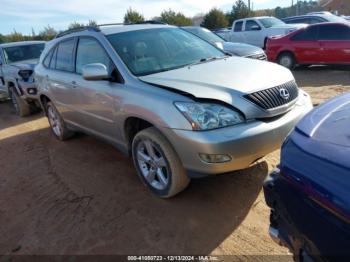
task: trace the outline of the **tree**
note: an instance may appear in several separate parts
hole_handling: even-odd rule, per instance
[[[75,21],[71,23],[70,23],[68,27],[69,31],[71,29],[81,28],[79,27],[83,27],[86,26],[82,23],[79,23]]]
[[[229,19],[229,23],[232,24],[235,20],[248,17],[250,16],[250,12],[248,7],[243,0],[236,0],[235,4],[232,7],[232,8],[231,12],[227,15]]]
[[[283,18],[288,16],[286,8],[282,8],[278,6],[278,7],[275,8],[274,12],[276,17],[279,18]]]
[[[58,32],[52,27],[49,25],[47,25],[43,30],[39,32],[38,38],[37,40],[41,39],[42,40],[48,41],[52,39],[56,36]]]
[[[228,21],[224,13],[220,10],[216,8],[214,8],[210,10],[204,17],[203,24],[202,22],[201,26],[211,29],[223,28],[228,26]]]
[[[89,20],[88,24],[87,25],[87,26],[96,27],[98,26],[97,22],[94,20]]]
[[[145,20],[143,15],[136,11],[131,8],[130,7],[127,11],[127,12],[124,17],[124,23],[134,23],[141,22]]]
[[[183,14],[179,12],[177,13],[174,11],[170,9],[167,11],[163,11],[160,16],[160,21],[171,25],[184,26],[192,25],[192,20]]]
[[[0,34],[0,44],[3,43],[7,42],[6,41],[6,37],[4,35]]]

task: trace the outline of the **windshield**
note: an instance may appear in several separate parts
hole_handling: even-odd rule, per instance
[[[14,63],[27,60],[38,59],[40,56],[45,46],[44,42],[39,44],[23,45],[4,48],[4,55],[7,62],[8,63]]]
[[[183,27],[183,29],[199,37],[204,40],[213,44],[216,43],[220,42],[224,42],[224,40],[220,37],[209,30],[205,28],[197,27]]]
[[[200,39],[192,34],[178,28],[158,28],[154,29],[149,29],[126,32],[108,35],[107,38],[123,61],[132,73],[137,76],[147,75],[159,72],[171,70],[195,63],[209,58],[218,57],[225,57],[225,54],[207,42]]]
[[[270,18],[262,18],[258,19],[263,25],[266,29],[267,28],[278,26],[284,25],[286,24],[282,21],[278,19],[273,17],[268,17]]]

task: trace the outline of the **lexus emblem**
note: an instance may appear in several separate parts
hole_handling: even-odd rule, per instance
[[[284,88],[283,88],[279,89],[279,91],[280,97],[286,100],[288,100],[290,98],[290,94],[288,90]]]

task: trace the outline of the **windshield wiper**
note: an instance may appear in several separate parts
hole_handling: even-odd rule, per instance
[[[191,66],[204,63],[213,61],[221,59],[224,59],[230,56],[226,55],[224,56],[217,56],[205,58],[201,58],[200,60],[194,62],[187,65],[185,65],[189,67]]]

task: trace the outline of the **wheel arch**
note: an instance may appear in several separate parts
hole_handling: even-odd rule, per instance
[[[147,128],[152,127],[156,127],[152,122],[143,118],[136,116],[130,116],[125,119],[123,126],[123,134],[126,141],[127,149],[129,157],[131,154],[131,150],[132,142],[137,133]]]
[[[47,95],[43,94],[41,94],[39,98],[40,105],[45,114],[47,114],[46,108],[46,104],[51,101],[52,101]]]

